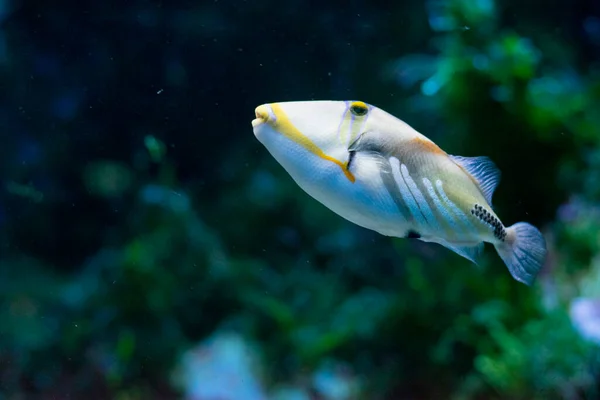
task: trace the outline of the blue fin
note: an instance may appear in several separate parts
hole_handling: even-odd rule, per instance
[[[474,246],[465,246],[454,244],[447,242],[439,243],[444,246],[477,265],[479,258],[482,253],[484,247],[484,243],[482,242]]]
[[[499,255],[505,263],[514,279],[531,286],[545,262],[547,254],[546,242],[541,232],[535,227],[530,224],[524,222],[520,222],[506,228],[507,234],[506,240],[495,245],[497,251]]]
[[[500,181],[501,173],[494,163],[489,158],[484,156],[478,157],[466,157],[450,155],[450,158],[459,165],[463,167],[467,172],[473,176],[478,183],[480,189],[489,205],[492,206],[492,196]]]
[[[474,242],[468,243],[457,243],[449,242],[440,238],[423,238],[419,240],[427,242],[432,242],[437,243],[453,251],[459,255],[469,260],[478,266],[479,260],[484,248],[484,242],[481,242],[474,244]]]

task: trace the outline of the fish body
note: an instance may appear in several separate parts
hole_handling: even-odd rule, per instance
[[[441,244],[475,263],[482,251],[484,242],[493,244],[515,279],[528,285],[533,282],[546,257],[546,246],[543,236],[534,226],[522,222],[506,228],[492,209],[492,195],[500,180],[500,172],[488,157],[464,157],[449,155],[433,142],[401,120],[379,108],[360,101],[302,101],[264,104],[256,108],[252,126],[256,137],[305,192],[342,217],[358,225],[387,236],[414,239]]]

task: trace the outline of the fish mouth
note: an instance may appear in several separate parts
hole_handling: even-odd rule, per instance
[[[252,125],[254,129],[261,125],[267,123],[271,122],[273,120],[272,116],[273,112],[268,105],[259,105],[255,110],[255,114],[256,118],[252,121]]]

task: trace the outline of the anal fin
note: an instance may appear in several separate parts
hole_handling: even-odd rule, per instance
[[[449,242],[444,240],[438,239],[433,240],[429,240],[429,241],[437,243],[453,251],[459,255],[469,260],[478,266],[480,257],[483,252],[484,246],[484,242],[474,243],[473,242],[461,243]]]

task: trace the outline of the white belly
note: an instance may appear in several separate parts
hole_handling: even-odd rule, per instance
[[[400,213],[393,199],[382,181],[378,166],[374,160],[367,155],[357,154],[354,159],[351,170],[357,180],[353,183],[349,180],[338,165],[318,157],[314,156],[300,164],[296,163],[288,157],[283,158],[280,162],[300,187],[312,197],[340,216],[362,227],[373,230],[383,235],[389,236],[404,237],[409,227],[406,220]]]

